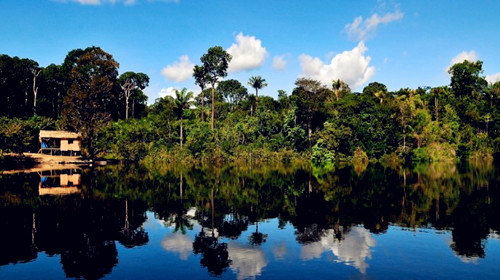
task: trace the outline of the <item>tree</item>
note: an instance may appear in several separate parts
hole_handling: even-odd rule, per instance
[[[232,56],[226,52],[223,48],[219,46],[215,46],[208,49],[207,53],[203,55],[200,59],[203,65],[203,69],[206,77],[206,82],[210,84],[212,88],[212,99],[211,124],[211,129],[214,130],[215,122],[214,117],[215,119],[215,87],[216,83],[218,83],[220,78],[227,76],[227,69],[232,58]]]
[[[201,91],[201,120],[203,123],[204,119],[204,91],[208,82],[208,77],[204,67],[202,66],[195,65],[193,71],[193,76],[195,80],[195,83],[200,87]]]
[[[263,88],[268,86],[265,79],[264,79],[260,76],[253,76],[249,79],[248,84],[249,85],[255,89],[256,95],[256,100],[258,104],[259,99],[258,95],[258,91]]]
[[[342,97],[342,93],[349,92],[350,92],[350,89],[348,85],[343,81],[339,79],[333,81],[332,85],[335,95],[337,101]]]
[[[110,54],[106,53],[100,47],[91,47],[86,49],[84,54],[79,57],[74,68],[71,71],[71,75],[72,83],[63,104],[63,122],[66,128],[72,131],[81,131],[83,138],[86,143],[90,158],[95,158],[95,141],[99,130],[110,120],[112,107],[118,72],[117,70],[119,65]]]
[[[175,90],[176,99],[175,100],[178,113],[180,117],[180,146],[182,149],[183,145],[183,117],[184,111],[190,107],[193,103],[193,92],[187,92],[187,88],[183,88],[181,91]]]
[[[36,85],[36,80],[42,70],[43,69],[32,68],[31,71],[33,75],[33,88],[34,104],[33,109],[34,115],[36,115],[37,97],[38,92],[38,88]]]
[[[368,96],[377,97],[376,93],[379,92],[387,93],[387,88],[384,84],[376,82],[373,82],[369,84],[363,89],[363,94]]]
[[[232,79],[229,80],[223,81],[219,83],[217,87],[217,91],[225,98],[227,102],[231,104],[232,110],[236,104],[243,100],[248,96],[248,91],[239,81]]]
[[[295,83],[296,87],[292,94],[298,107],[299,111],[305,114],[306,121],[307,127],[307,133],[308,137],[309,145],[311,145],[312,128],[313,126],[312,122],[315,114],[319,113],[324,107],[324,102],[326,98],[331,91],[327,89],[318,81],[310,79],[303,78],[299,78]]]
[[[128,119],[129,109],[129,100],[131,96],[139,90],[141,91],[145,89],[149,83],[149,77],[143,73],[125,72],[117,79],[123,91],[125,99],[126,107],[126,119]]]
[[[470,96],[474,92],[479,92],[483,90],[487,85],[486,80],[479,75],[483,72],[482,67],[483,62],[481,61],[471,62],[466,60],[450,67],[448,72],[451,76],[451,86],[455,95],[460,96]]]

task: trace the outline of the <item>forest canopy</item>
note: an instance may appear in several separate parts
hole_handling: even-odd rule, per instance
[[[149,78],[146,74],[129,71],[119,75],[119,64],[112,55],[97,47],[71,50],[62,63],[41,67],[35,60],[0,55],[0,151],[19,153],[37,150],[37,134],[40,129],[62,129],[82,132],[84,139],[84,155],[90,157],[112,158],[127,161],[162,162],[250,162],[258,161],[273,162],[310,161],[317,166],[332,165],[339,161],[379,159],[401,163],[472,160],[491,162],[500,149],[499,112],[500,83],[488,84],[483,76],[483,61],[470,62],[466,60],[449,68],[450,84],[437,87],[402,88],[391,92],[380,82],[369,83],[361,92],[352,92],[348,84],[340,80],[333,80],[327,85],[313,79],[298,78],[291,94],[279,89],[277,99],[258,93],[268,85],[264,77],[255,76],[246,81],[225,79],[231,56],[220,47],[210,47],[193,70],[193,77],[202,92],[196,95],[184,89],[177,89],[175,97],[165,96],[148,105],[144,89],[148,86]]]

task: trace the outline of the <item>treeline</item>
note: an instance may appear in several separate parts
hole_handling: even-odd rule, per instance
[[[194,67],[193,76],[202,93],[196,96],[184,89],[176,92],[176,97],[168,96],[157,99],[153,105],[145,106],[146,98],[142,92],[149,80],[145,74],[128,72],[118,76],[118,64],[111,55],[95,47],[70,52],[62,65],[51,65],[42,69],[27,60],[2,56],[0,75],[1,114],[6,117],[0,123],[0,148],[7,151],[22,151],[22,143],[13,148],[9,141],[9,128],[14,118],[27,119],[35,115],[50,118],[56,127],[83,132],[85,151],[88,156],[110,157],[125,160],[153,162],[170,162],[291,161],[298,159],[310,160],[316,165],[329,165],[341,160],[354,160],[366,165],[369,159],[382,159],[396,164],[414,162],[470,160],[491,162],[500,147],[498,100],[500,96],[500,83],[488,84],[482,75],[482,62],[464,61],[449,68],[450,86],[431,88],[403,89],[393,92],[388,91],[385,85],[375,82],[369,84],[360,92],[352,92],[347,84],[339,80],[327,85],[311,79],[299,78],[290,94],[282,90],[278,91],[278,98],[259,95],[259,90],[267,86],[266,80],[259,76],[250,78],[247,83],[252,93],[239,80],[225,79],[231,56],[220,47],[210,48],[200,59],[200,64]],[[5,100],[18,102],[6,105]]]

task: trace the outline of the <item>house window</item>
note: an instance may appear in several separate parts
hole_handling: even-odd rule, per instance
[[[69,145],[73,144],[73,139],[69,139],[68,142],[68,144],[71,144]]]

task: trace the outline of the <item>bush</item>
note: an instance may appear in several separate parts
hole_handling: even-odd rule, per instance
[[[428,145],[429,146],[413,149],[412,162],[452,162],[456,160],[456,151],[452,145],[448,143],[441,143],[433,142]]]

